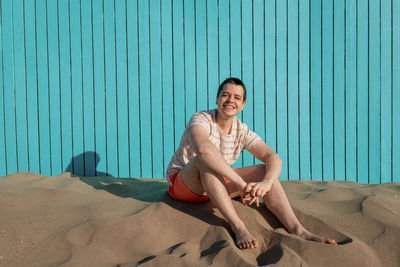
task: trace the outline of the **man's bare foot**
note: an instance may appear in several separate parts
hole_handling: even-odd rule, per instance
[[[318,236],[308,231],[304,228],[301,229],[296,231],[292,232],[297,235],[303,239],[306,240],[322,243],[327,244],[337,245],[336,241],[331,239],[326,239]]]
[[[246,228],[247,227],[236,228],[235,230],[232,226],[232,229],[236,237],[236,242],[235,242],[238,248],[243,249],[247,249],[256,248],[258,247],[258,243],[257,241],[250,233]]]

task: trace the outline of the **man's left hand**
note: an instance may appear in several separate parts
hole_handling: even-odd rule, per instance
[[[245,189],[245,191],[249,193],[250,197],[252,197],[252,199],[249,204],[250,206],[253,202],[254,204],[255,199],[253,198],[264,197],[268,191],[270,191],[272,184],[268,181],[263,181],[261,182],[256,182],[248,183]]]

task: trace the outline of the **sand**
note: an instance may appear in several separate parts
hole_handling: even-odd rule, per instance
[[[296,214],[305,227],[316,234],[337,240],[340,244],[335,246],[306,241],[288,233],[265,207],[247,207],[234,199],[234,205],[240,216],[260,243],[259,249],[241,250],[235,246],[231,232],[222,216],[213,206],[211,202],[204,204],[190,204],[173,201],[166,193],[167,185],[165,180],[141,179],[119,179],[108,177],[75,177],[69,173],[48,177],[25,172],[0,177],[0,266],[209,266],[400,266],[400,184],[396,183],[377,185],[368,185],[349,182],[322,182],[308,181],[282,182],[284,188]]]

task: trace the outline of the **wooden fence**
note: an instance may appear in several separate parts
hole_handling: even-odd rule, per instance
[[[240,118],[275,150],[284,161],[281,179],[343,180],[376,183],[400,181],[400,1],[394,0],[218,0],[1,0],[0,55],[0,176],[23,171],[54,175],[67,171],[86,176],[107,175],[118,177],[146,177],[163,178],[171,156],[178,145],[186,123],[195,111],[214,108],[217,85],[228,76],[242,77],[248,89],[248,102]],[[254,158],[246,151],[235,166],[254,164]]]

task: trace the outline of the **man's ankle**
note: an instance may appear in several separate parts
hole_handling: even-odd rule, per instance
[[[307,230],[301,225],[296,225],[291,228],[289,229],[288,230],[289,233],[298,235],[302,234]]]
[[[247,230],[247,229],[244,223],[243,222],[239,222],[235,224],[232,224],[231,227],[234,232],[244,231],[242,230]]]

